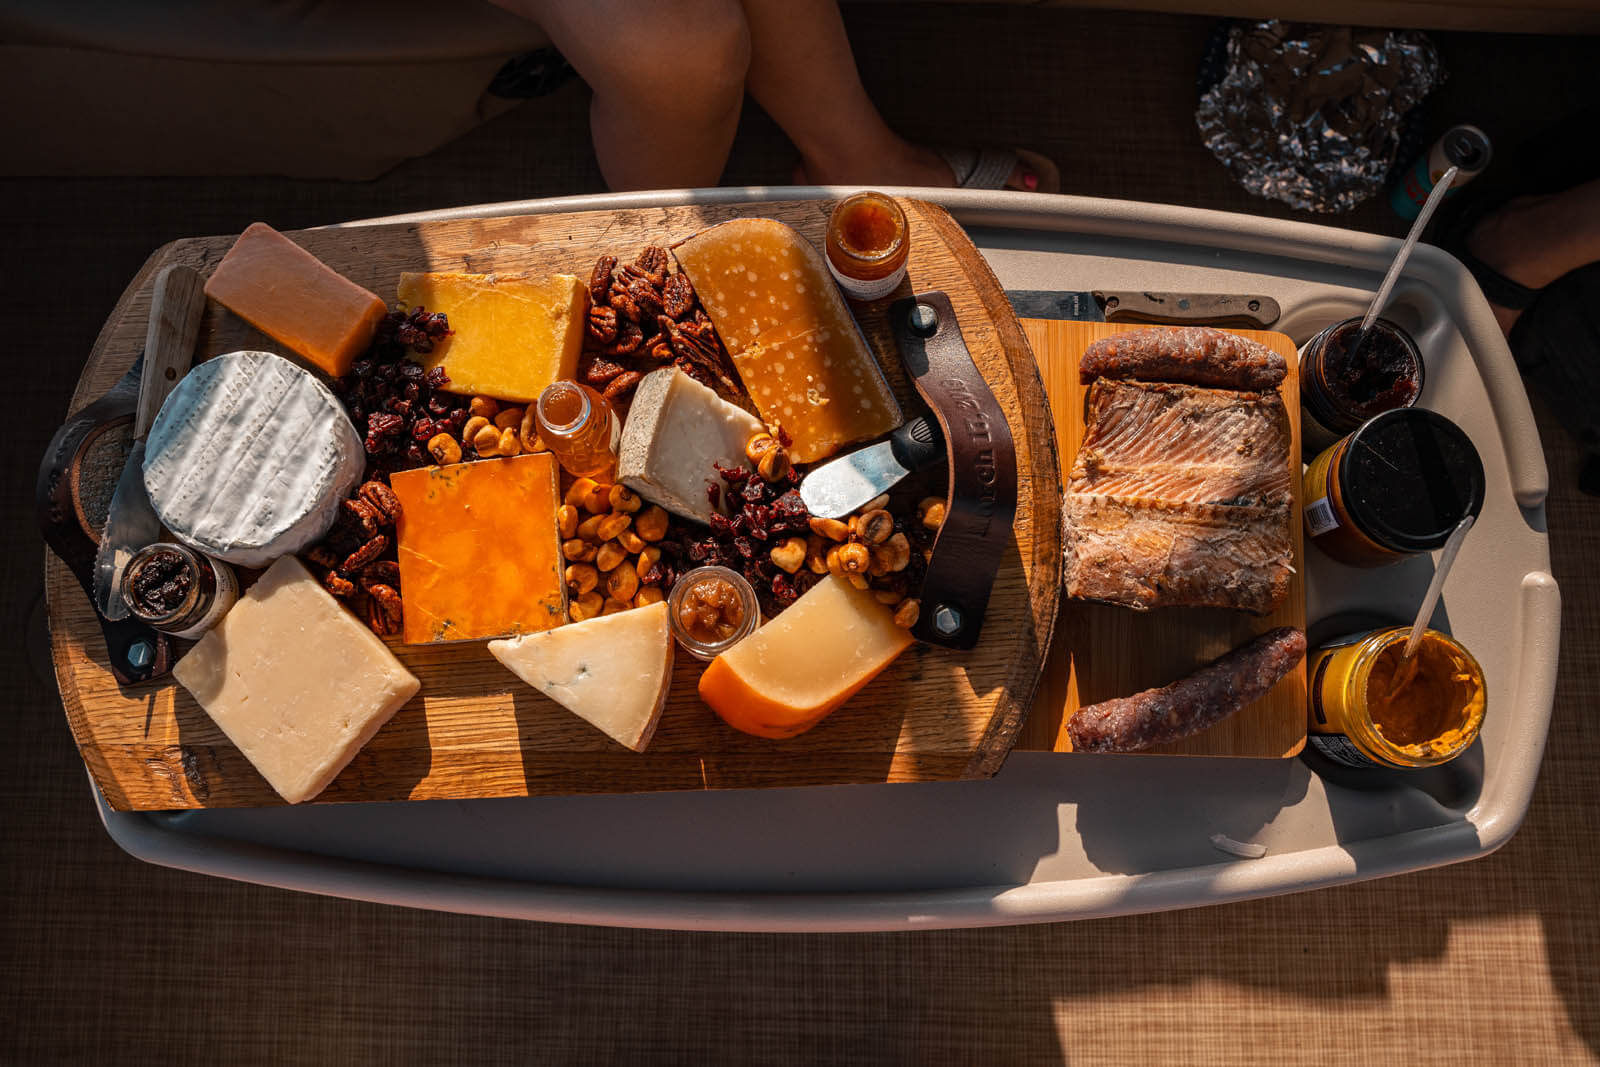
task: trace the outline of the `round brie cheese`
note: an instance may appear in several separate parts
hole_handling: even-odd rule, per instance
[[[192,369],[163,404],[149,432],[143,466],[145,484],[156,513],[178,539],[201,552],[244,567],[260,567],[319,541],[333,525],[340,504],[361,479],[366,462],[362,439],[334,394],[312,375],[279,356],[265,352],[243,351],[218,356]]]

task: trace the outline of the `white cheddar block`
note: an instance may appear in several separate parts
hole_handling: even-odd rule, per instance
[[[272,353],[244,351],[217,356],[192,369],[164,402],[149,434],[143,472],[152,505],[166,527],[183,542],[207,554],[246,567],[264,567],[277,557],[300,550],[323,538],[335,520],[340,503],[361,478],[367,460],[361,436],[332,392],[308,372]]]
[[[644,751],[656,729],[670,686],[674,656],[674,640],[668,622],[668,604],[661,602],[644,607],[597,617],[547,631],[488,642],[489,651],[524,682],[553,699],[632,751]]]
[[[706,487],[722,484],[713,465],[734,466],[747,465],[745,447],[750,438],[765,429],[761,421],[673,367],[651,372],[638,384],[619,446],[618,479],[624,484],[675,514],[705,523],[713,513]]]
[[[176,666],[172,673],[281,796],[292,804],[318,795],[397,710],[419,691],[420,685],[378,637],[339,604],[294,557],[285,556],[274,563],[225,616]]]

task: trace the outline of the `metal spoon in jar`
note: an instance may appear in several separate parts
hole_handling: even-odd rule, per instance
[[[1390,695],[1397,693],[1413,680],[1418,670],[1417,652],[1427,625],[1442,592],[1442,587],[1466,536],[1474,524],[1475,516],[1469,514],[1459,522],[1443,546],[1438,564],[1415,620],[1402,655],[1402,661],[1390,686]]]

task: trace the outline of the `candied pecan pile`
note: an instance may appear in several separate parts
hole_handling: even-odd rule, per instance
[[[352,495],[341,503],[339,515],[327,537],[301,555],[329,591],[342,600],[381,637],[399,632],[402,619],[400,580],[393,529],[401,513],[401,503],[387,483],[375,478],[362,483]]]
[[[432,463],[426,444],[441,433],[459,437],[469,418],[468,398],[448,392],[449,379],[441,366],[428,370],[407,358],[409,352],[429,353],[437,340],[451,333],[445,315],[416,307],[407,312],[391,312],[380,324],[371,347],[335,385],[335,392],[363,437],[369,460],[369,478],[374,471],[388,472]]]
[[[680,272],[670,272],[673,260],[665,247],[648,246],[637,259],[618,270],[616,256],[601,256],[588,281],[591,301],[579,371],[579,380],[599,390],[613,403],[627,400],[645,373],[672,365],[735,403],[744,399],[736,373],[705,311],[700,307],[688,277]]]

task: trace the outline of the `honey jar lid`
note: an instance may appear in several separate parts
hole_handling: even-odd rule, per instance
[[[1487,484],[1481,459],[1467,434],[1445,416],[1426,409],[1404,408],[1378,414],[1351,434],[1341,456],[1338,471],[1344,505],[1353,521],[1372,539],[1397,551],[1411,553],[1439,549],[1464,517],[1481,513]]]

